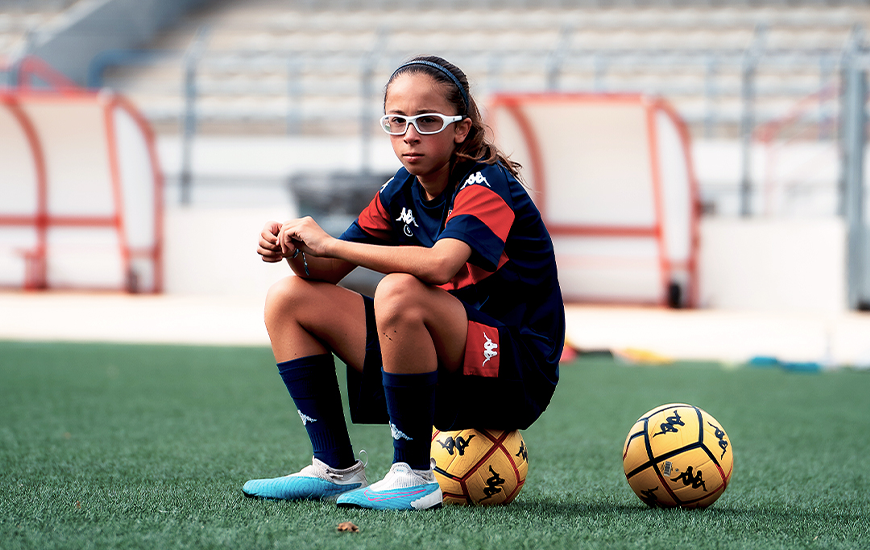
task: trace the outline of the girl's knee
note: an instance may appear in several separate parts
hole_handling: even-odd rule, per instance
[[[387,274],[377,286],[374,298],[375,313],[379,321],[385,321],[391,318],[413,316],[422,303],[421,299],[428,287],[413,275],[402,273]]]
[[[391,302],[407,300],[411,300],[425,289],[426,285],[414,276],[406,273],[394,273],[387,275],[379,282],[375,291],[374,299],[376,304],[379,302]]]
[[[272,322],[281,320],[295,311],[302,306],[301,302],[307,294],[304,288],[310,284],[303,279],[294,276],[290,276],[282,279],[273,284],[269,289],[266,297],[265,306],[265,318],[267,325]]]

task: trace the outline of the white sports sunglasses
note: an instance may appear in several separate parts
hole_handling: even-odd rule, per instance
[[[384,115],[380,120],[381,126],[385,132],[391,135],[404,135],[409,127],[409,123],[413,125],[419,134],[424,135],[436,134],[442,131],[450,124],[467,118],[463,115],[449,116],[437,113],[425,113],[420,115],[410,116],[391,114]]]

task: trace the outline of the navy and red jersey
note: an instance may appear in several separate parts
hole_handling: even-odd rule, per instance
[[[372,201],[340,238],[344,240],[391,246],[410,245],[432,247],[439,239],[450,238],[461,240],[470,246],[472,253],[467,263],[443,288],[469,306],[510,327],[530,346],[537,350],[539,366],[554,383],[558,376],[558,364],[565,336],[565,314],[551,239],[538,210],[521,183],[499,164],[476,163],[472,166],[454,189],[449,188],[433,200],[426,200],[415,177],[402,168],[381,188]]]

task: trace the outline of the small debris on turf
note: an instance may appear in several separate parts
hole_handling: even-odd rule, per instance
[[[337,530],[341,532],[359,532],[359,527],[351,522],[347,521],[341,523],[337,526]]]

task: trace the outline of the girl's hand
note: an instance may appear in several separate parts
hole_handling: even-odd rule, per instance
[[[334,239],[327,233],[310,217],[306,217],[285,222],[278,233],[278,243],[285,257],[292,256],[297,249],[315,256],[329,256],[327,246]]]
[[[257,253],[260,254],[264,262],[274,263],[282,261],[284,257],[282,248],[278,242],[278,236],[281,229],[281,224],[275,221],[271,221],[266,223],[261,232],[258,244]],[[295,250],[295,246],[290,252],[291,256]]]

